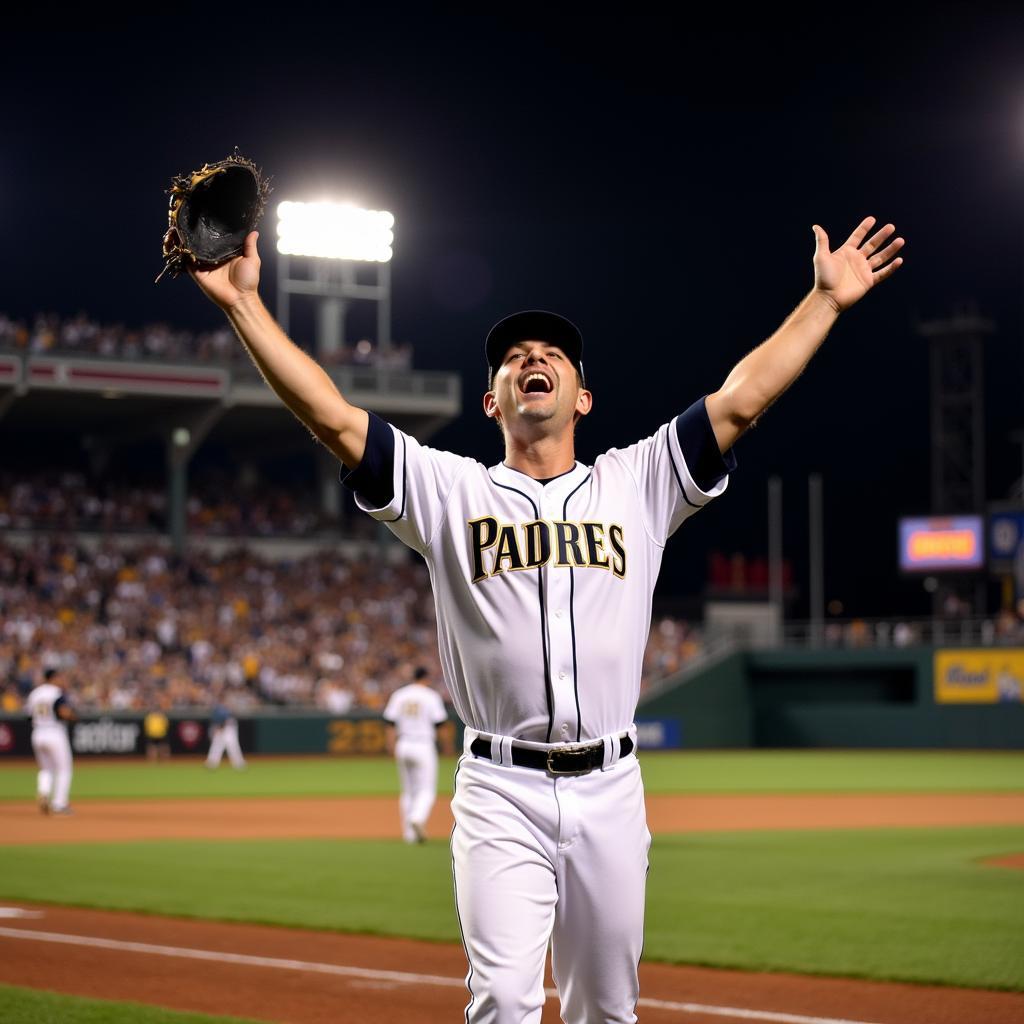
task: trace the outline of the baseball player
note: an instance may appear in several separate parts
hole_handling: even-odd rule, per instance
[[[246,764],[239,741],[237,720],[231,710],[223,703],[218,701],[211,710],[210,719],[210,730],[211,740],[207,758],[205,764],[208,769],[217,769],[226,751],[233,768],[237,770],[245,769]]]
[[[388,723],[386,740],[388,749],[396,758],[400,781],[400,808],[403,838],[408,843],[423,843],[426,838],[425,828],[436,797],[438,757],[436,727],[447,720],[447,711],[441,698],[425,681],[429,674],[425,668],[419,667],[414,671],[413,682],[392,692],[382,716]]]
[[[44,682],[32,689],[26,698],[25,708],[32,720],[31,744],[39,769],[37,777],[37,799],[42,814],[67,815],[73,813],[68,803],[73,771],[72,752],[65,723],[74,720],[77,716],[66,697],[61,674],[56,668],[47,668],[44,673]]]
[[[725,490],[736,441],[796,379],[840,315],[902,264],[892,224],[875,231],[869,217],[834,251],[817,225],[813,288],[772,336],[737,363],[719,390],[698,400],[646,439],[583,464],[575,459],[574,426],[594,404],[584,376],[581,334],[570,321],[542,310],[516,314],[497,323],[484,342],[490,377],[482,409],[502,427],[505,459],[490,467],[428,446],[343,399],[328,375],[285,336],[258,298],[259,261],[255,233],[248,235],[243,255],[211,271],[192,271],[200,287],[223,309],[273,390],[344,464],[359,504],[426,559],[432,577],[444,678],[467,731],[454,785],[452,850],[456,905],[469,965],[466,1022],[539,1022],[544,999],[543,974],[547,945],[566,1023],[635,1021],[649,843],[633,720],[654,588],[665,543],[687,518]],[[614,354],[618,378],[640,383],[661,365],[625,338]],[[736,274],[757,272],[753,256]]]

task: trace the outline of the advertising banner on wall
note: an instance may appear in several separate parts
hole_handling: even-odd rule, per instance
[[[105,756],[141,756],[147,751],[142,716],[116,715],[85,716],[68,724],[69,739],[74,757]],[[209,748],[208,720],[201,717],[192,718],[169,716],[169,728],[167,738],[172,754],[206,754]],[[7,755],[25,757],[33,756],[31,741],[31,721],[21,716],[0,718],[0,756]],[[239,720],[239,739],[244,752],[253,750],[253,723],[245,718]]]
[[[1020,703],[1024,698],[1024,648],[992,648],[946,649],[936,651],[934,657],[934,690],[936,702],[942,704],[990,704],[1004,702]]]
[[[667,749],[675,749],[682,746],[681,724],[679,720],[673,719],[662,719],[658,720],[639,720],[635,723],[637,727],[638,747],[642,750]]]
[[[302,715],[270,714],[238,717],[239,741],[244,754],[328,754],[340,756],[378,756],[386,754],[386,723],[376,716],[341,717],[311,713]],[[68,724],[69,739],[74,757],[143,756],[148,749],[142,714],[116,714],[88,715]],[[205,755],[211,746],[208,717],[173,713],[167,716],[166,741],[173,755]],[[31,722],[22,715],[0,715],[0,756],[32,757]],[[454,755],[461,747],[462,737],[457,721],[451,720],[440,725],[437,731],[438,742],[442,755]]]

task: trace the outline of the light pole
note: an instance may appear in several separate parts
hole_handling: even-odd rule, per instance
[[[394,217],[391,212],[363,209],[347,203],[286,201],[278,204],[277,249],[279,254],[277,276],[278,295],[277,316],[283,330],[289,332],[291,295],[308,295],[316,305],[316,358],[328,364],[328,373],[345,345],[345,318],[348,307],[357,300],[376,303],[378,352],[389,352],[391,345],[390,261],[393,255]],[[328,519],[337,519],[343,512],[335,459],[324,449],[318,447],[316,461],[320,510]]]
[[[284,201],[277,206],[278,294],[277,315],[282,328],[288,333],[290,316],[290,296],[307,295],[317,303],[317,355],[332,358],[345,344],[344,324],[347,307],[353,301],[371,301],[377,305],[377,347],[386,352],[391,344],[390,264],[393,253],[394,217],[390,212],[364,209],[345,203]],[[359,280],[360,268],[375,270],[371,282]]]

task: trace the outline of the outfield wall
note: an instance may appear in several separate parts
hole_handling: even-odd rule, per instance
[[[935,748],[1024,748],[1024,650],[1008,648],[948,649],[921,647],[901,649],[781,649],[738,652],[642,700],[637,716],[641,723],[661,723],[662,731],[679,737],[678,746],[686,748],[743,747]]]
[[[372,756],[386,753],[386,723],[376,714],[343,717],[314,712],[298,713],[283,711],[238,716],[240,745],[245,754],[330,754],[338,756]],[[114,713],[109,715],[85,716],[69,725],[69,736],[75,757],[102,756],[140,756],[146,753],[147,744],[143,728],[144,714]],[[209,747],[209,716],[204,714],[169,713],[168,744],[173,755],[205,755]],[[0,715],[0,757],[31,757],[31,723],[21,715]],[[438,728],[439,745],[443,753],[453,754],[461,738],[455,721],[450,720]]]
[[[668,680],[641,702],[637,714],[640,748],[903,748],[1024,749],[1024,649],[1002,648],[963,649],[920,647],[900,649],[777,649],[734,652],[675,682]],[[240,739],[245,753],[369,756],[385,754],[385,722],[376,714],[334,716],[323,713],[279,710],[239,717]],[[142,755],[146,751],[142,714],[89,715],[71,725],[71,743],[76,756]],[[172,754],[204,754],[209,746],[207,715],[171,714],[169,738]],[[0,715],[0,756],[31,756],[30,723],[22,716]],[[461,724],[453,718],[439,729],[441,750],[450,755],[461,747]]]

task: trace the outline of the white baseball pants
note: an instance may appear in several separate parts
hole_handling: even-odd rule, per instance
[[[208,767],[215,768],[219,765],[226,751],[233,768],[240,769],[245,766],[245,760],[241,750],[238,734],[238,726],[236,721],[230,720],[223,724],[211,728],[212,735],[210,747],[206,761]]]
[[[650,844],[639,763],[634,755],[585,775],[553,777],[537,769],[498,765],[467,753],[459,762],[452,806],[456,822],[452,842],[456,902],[469,968],[467,983],[471,997],[466,1013],[466,1024],[535,1024],[541,1020],[545,956],[551,940],[552,968],[565,1024],[633,1024],[639,991],[637,973],[643,942],[645,888]]]
[[[403,837],[407,843],[417,841],[416,828],[424,827],[429,817],[436,798],[438,761],[436,745],[433,739],[421,739],[402,737],[395,743],[395,755],[400,781],[400,808]]]
[[[40,799],[46,799],[54,811],[64,810],[68,805],[72,776],[72,754],[67,732],[62,728],[55,728],[44,731],[34,730],[32,737],[32,745],[39,769],[37,777],[37,794]]]

